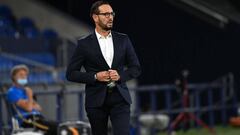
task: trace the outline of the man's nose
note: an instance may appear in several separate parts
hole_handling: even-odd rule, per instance
[[[113,17],[112,14],[109,18],[109,21],[113,21]]]

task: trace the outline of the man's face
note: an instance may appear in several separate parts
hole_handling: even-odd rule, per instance
[[[18,78],[19,79],[27,79],[28,74],[27,71],[26,71],[22,69],[20,70],[15,74],[14,79],[17,83]]]
[[[95,15],[93,16],[95,17],[93,17],[96,24],[97,25],[104,30],[106,30],[107,31],[112,29],[113,25],[113,21],[114,17],[113,14],[113,10],[110,5],[106,5],[108,4],[104,5],[101,5],[99,8],[99,14]]]

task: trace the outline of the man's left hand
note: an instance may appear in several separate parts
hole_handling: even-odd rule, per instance
[[[108,70],[109,72],[110,79],[113,81],[117,81],[120,80],[120,76],[116,70],[110,70],[112,69]]]

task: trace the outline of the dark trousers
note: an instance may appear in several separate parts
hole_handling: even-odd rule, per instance
[[[36,129],[41,130],[45,132],[45,135],[57,135],[57,133],[58,123],[54,121],[51,121],[47,120],[43,117],[38,115],[36,116],[30,115],[32,116],[30,116],[25,119],[30,119],[35,121],[36,122],[40,124],[48,127],[49,129],[50,130],[46,130],[36,127]],[[35,127],[31,124],[30,124],[23,122],[21,126],[24,128],[32,128]]]
[[[110,118],[112,124],[113,130],[113,134],[116,135],[129,135],[130,125],[130,105],[126,102],[122,96],[116,88],[107,91],[106,97],[104,103],[101,107],[96,107],[92,108],[90,107],[86,107],[86,109],[87,115],[91,125],[93,135],[107,135],[108,127],[108,119]]]

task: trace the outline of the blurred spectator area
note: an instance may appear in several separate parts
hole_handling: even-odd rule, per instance
[[[67,59],[71,56],[67,53],[74,49],[75,44],[69,40],[68,40],[63,37],[59,36],[59,33],[55,29],[51,28],[46,28],[42,29],[38,28],[35,21],[29,17],[24,17],[17,18],[10,7],[0,2],[0,75],[1,79],[0,83],[11,83],[9,75],[11,68],[15,65],[20,64],[24,64],[28,65],[31,69],[30,73],[29,78],[30,83],[55,83],[60,82],[65,80],[65,68],[67,63]]]

